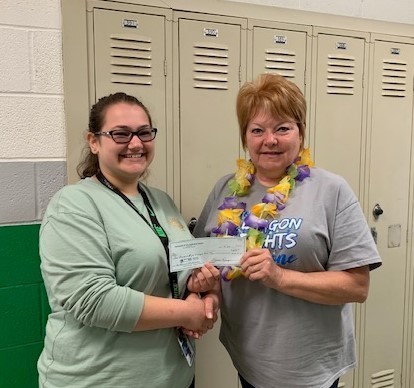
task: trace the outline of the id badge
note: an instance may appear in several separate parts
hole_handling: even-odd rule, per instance
[[[178,329],[177,332],[177,339],[180,346],[182,352],[186,359],[189,366],[191,367],[193,363],[195,356],[195,352],[190,340],[187,335],[183,333],[182,329]]]

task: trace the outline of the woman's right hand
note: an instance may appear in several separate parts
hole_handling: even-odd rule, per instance
[[[195,293],[190,293],[185,300],[188,306],[188,317],[187,322],[183,327],[185,333],[195,338],[198,338],[209,330],[213,328],[214,323],[217,319],[217,314],[213,314],[211,318],[207,318],[205,308],[205,301],[199,297],[199,295]]]
[[[206,307],[206,302],[200,298],[199,293],[190,293],[185,300],[170,298],[158,297],[150,295],[145,295],[144,306],[135,327],[134,331],[142,331],[166,328],[181,327],[198,333],[202,335],[208,330],[212,328],[217,314],[213,314],[218,308],[218,303],[214,299],[210,299]]]

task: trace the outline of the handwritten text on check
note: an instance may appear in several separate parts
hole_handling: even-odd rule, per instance
[[[204,263],[209,262],[218,267],[223,266],[227,266],[238,265],[241,257],[245,252],[245,245],[246,241],[244,237],[231,237],[225,238],[212,237],[208,238],[201,238],[169,243],[170,261],[170,271],[174,272],[191,269],[198,268],[204,265]]]

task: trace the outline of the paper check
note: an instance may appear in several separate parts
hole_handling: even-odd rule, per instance
[[[243,237],[227,237],[223,238],[215,237],[199,238],[177,242],[169,242],[170,264],[170,271],[174,272],[202,267],[204,263],[209,262],[218,267],[225,266],[238,265],[241,257],[245,252],[246,239]]]

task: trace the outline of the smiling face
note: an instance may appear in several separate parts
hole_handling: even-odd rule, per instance
[[[302,141],[298,125],[292,120],[281,119],[273,117],[271,114],[260,110],[248,123],[246,131],[246,146],[252,161],[256,169],[256,179],[265,186],[272,186],[278,183],[281,178],[285,175],[286,168],[293,163],[299,153],[301,147]]]
[[[139,178],[147,169],[154,157],[154,140],[147,142],[142,142],[137,136],[133,136],[130,142],[125,144],[118,144],[109,136],[105,135],[97,136],[89,132],[88,140],[91,152],[98,156],[100,170],[107,179],[125,194],[137,194],[137,185]],[[105,132],[117,129],[127,130],[134,132],[151,127],[149,118],[143,108],[137,105],[122,102],[109,106],[106,110],[102,127],[99,131]]]

